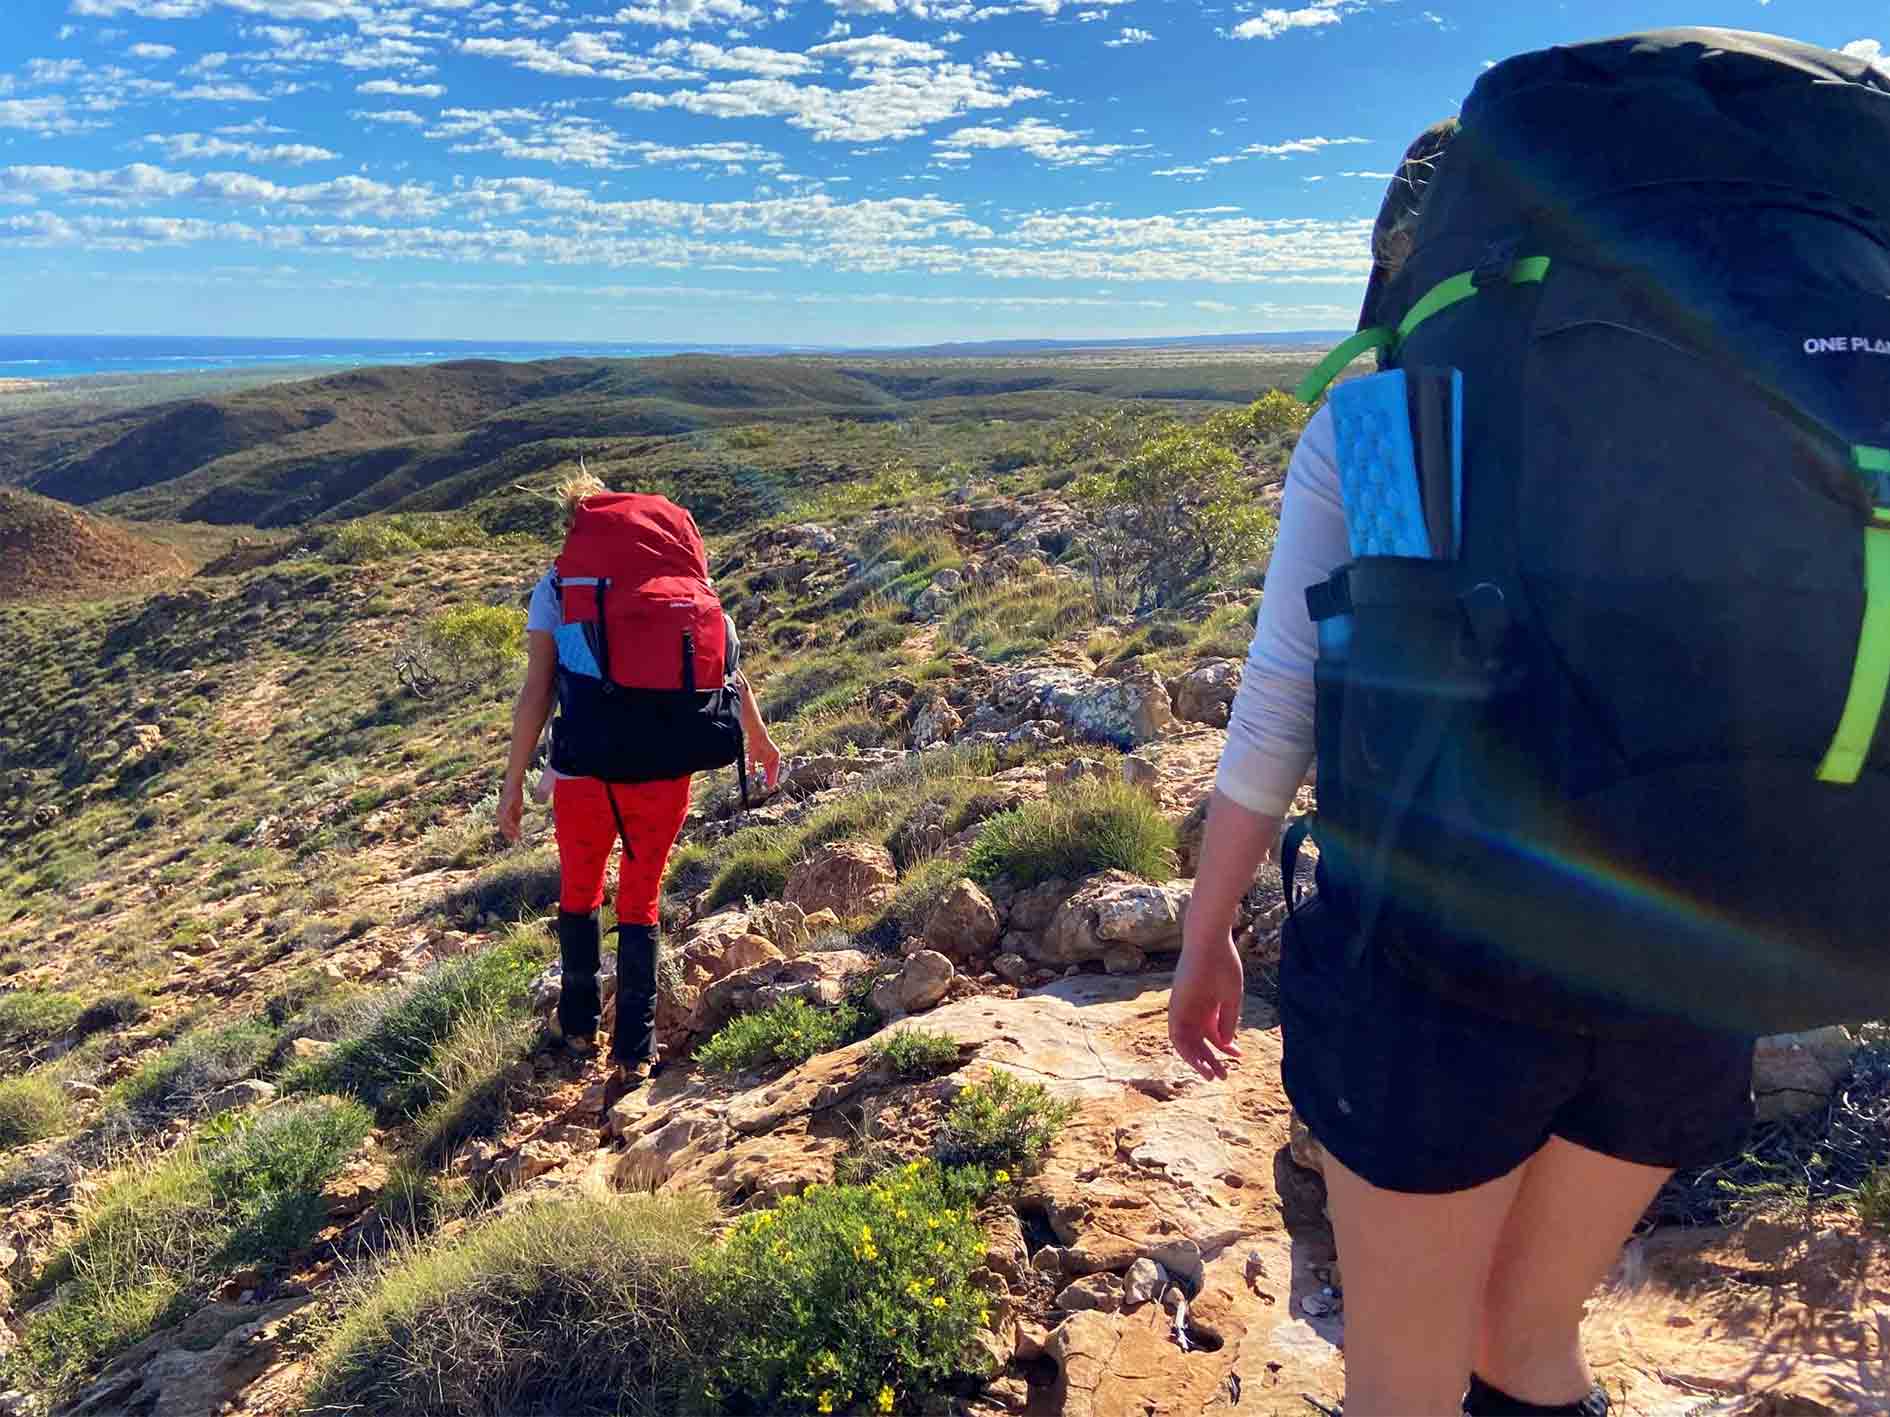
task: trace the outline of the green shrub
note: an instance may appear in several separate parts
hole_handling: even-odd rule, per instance
[[[970,1282],[986,1247],[961,1177],[950,1177],[935,1165],[915,1162],[868,1185],[821,1185],[744,1219],[709,1258],[712,1306],[724,1334],[712,1370],[720,1408],[790,1413],[910,1410],[967,1372],[976,1330],[989,1320],[986,1296]]]
[[[994,1069],[987,1080],[963,1088],[952,1105],[939,1140],[939,1159],[950,1165],[974,1165],[1023,1171],[1036,1167],[1062,1127],[1076,1112],[1074,1104],[1054,1098],[1042,1083],[1023,1082],[1012,1073]]]
[[[316,1099],[259,1113],[220,1116],[156,1165],[133,1163],[107,1177],[69,1245],[41,1277],[41,1290],[57,1289],[56,1300],[29,1318],[14,1369],[35,1390],[55,1400],[67,1396],[119,1352],[176,1319],[211,1292],[217,1279],[234,1266],[280,1263],[309,1241],[325,1219],[317,1193],[372,1127],[364,1108],[335,1099]]]
[[[799,1064],[819,1054],[843,1046],[857,1037],[866,1019],[862,1011],[845,1003],[831,1009],[815,1009],[799,998],[780,1001],[761,1010],[739,1016],[727,1023],[696,1051],[695,1060],[707,1072],[732,1074],[771,1064]]]
[[[951,1036],[936,1030],[909,1026],[892,1030],[874,1041],[868,1048],[868,1057],[874,1064],[886,1067],[903,1077],[917,1076],[954,1067],[959,1060],[959,1045]]]
[[[108,995],[86,1006],[75,1022],[73,1032],[76,1038],[82,1039],[143,1020],[151,1013],[151,1002],[142,994],[132,990]]]
[[[967,859],[966,874],[983,883],[1007,876],[1021,888],[1055,877],[1074,879],[1112,868],[1152,880],[1166,879],[1175,867],[1176,831],[1144,793],[1123,782],[1080,783],[1076,790],[988,818],[982,824]]]
[[[327,536],[321,554],[330,561],[347,564],[361,564],[417,554],[422,548],[414,538],[385,521],[363,520],[345,523]]]
[[[525,612],[516,606],[463,606],[442,612],[427,627],[427,643],[448,678],[482,679],[492,677],[523,661]]]
[[[1100,466],[1074,483],[1073,496],[1094,519],[1084,538],[1096,586],[1110,599],[1139,613],[1179,604],[1210,583],[1213,576],[1258,554],[1272,529],[1272,519],[1245,482],[1242,461],[1232,450],[1196,429],[1177,422],[1159,426],[1129,458]]]
[[[0,1150],[6,1150],[54,1135],[64,1130],[72,1111],[69,1096],[59,1080],[48,1072],[35,1070],[18,1076],[0,1079]]]
[[[449,915],[497,916],[503,919],[516,919],[554,909],[559,898],[559,863],[555,847],[513,851],[482,870],[469,884],[449,894],[443,905]]]
[[[116,1097],[147,1127],[196,1109],[215,1090],[256,1073],[265,1065],[275,1047],[276,1034],[265,1018],[252,1018],[228,1025],[199,1029],[185,1035],[145,1063],[116,1089]]]
[[[343,1317],[316,1358],[311,1404],[318,1410],[401,1413],[410,1417],[506,1417],[528,1410],[589,1417],[662,1417],[699,1402],[711,1314],[704,1300],[708,1274],[697,1262],[709,1236],[710,1204],[697,1195],[628,1196],[547,1199],[505,1210],[447,1242],[431,1242],[398,1257],[379,1273]]]
[[[522,1009],[526,989],[539,967],[539,956],[526,940],[512,939],[478,953],[445,961],[367,1022],[362,1032],[343,1040],[331,1054],[292,1069],[284,1078],[285,1089],[307,1092],[342,1092],[361,1099],[386,1120],[413,1116],[446,1092],[438,1067],[438,1050],[467,1018],[496,1011]]]

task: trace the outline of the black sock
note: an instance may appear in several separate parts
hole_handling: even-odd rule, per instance
[[[1467,1417],[1608,1417],[1611,1407],[1608,1397],[1599,1386],[1594,1387],[1587,1396],[1577,1402],[1555,1405],[1534,1404],[1515,1397],[1489,1384],[1474,1374],[1464,1401],[1463,1410]]]
[[[561,992],[557,1011],[560,1028],[566,1037],[587,1037],[595,1034],[601,1005],[598,976],[601,960],[601,930],[598,914],[561,911],[558,920],[561,967]]]

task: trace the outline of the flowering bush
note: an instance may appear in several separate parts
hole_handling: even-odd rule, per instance
[[[822,1185],[743,1219],[712,1256],[713,1309],[727,1326],[708,1396],[714,1404],[765,1411],[821,1414],[908,1411],[913,1401],[965,1374],[975,1331],[990,1320],[986,1296],[969,1283],[986,1247],[974,1210],[993,1182],[975,1167],[950,1170],[917,1160],[866,1185]]]
[[[1058,1132],[1076,1111],[1074,1104],[1056,1099],[1043,1084],[1024,1081],[1003,1069],[995,1069],[986,1080],[968,1086],[959,1093],[948,1116],[939,1143],[939,1157],[949,1165],[1007,1166],[1029,1171],[1046,1155]]]
[[[779,1063],[798,1064],[824,1052],[844,1046],[858,1036],[866,1021],[863,1012],[847,1003],[828,1009],[816,1009],[800,998],[790,998],[733,1019],[696,1050],[695,1061],[704,1071],[728,1074]]]

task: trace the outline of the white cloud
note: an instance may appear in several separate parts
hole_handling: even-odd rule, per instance
[[[698,24],[721,25],[752,22],[763,18],[763,11],[741,0],[651,0],[651,3],[632,5],[619,10],[610,18],[616,23],[646,25],[688,31]]]
[[[1221,314],[1230,313],[1236,310],[1236,306],[1224,302],[1209,300],[1197,300],[1192,303],[1194,308],[1207,312]]]
[[[160,61],[174,57],[177,51],[173,46],[153,43],[137,43],[130,46],[126,52],[130,57],[147,60]]]
[[[608,125],[584,116],[547,117],[533,110],[448,110],[425,136],[451,142],[455,153],[492,152],[513,161],[531,161],[602,169],[647,165],[674,165],[735,171],[780,164],[780,154],[748,142],[665,144],[644,140],[630,141]]]
[[[64,96],[52,95],[25,99],[0,99],[0,129],[20,129],[41,135],[64,134],[99,125],[96,120],[82,120],[71,113]]]
[[[1255,39],[1271,40],[1294,29],[1323,27],[1340,23],[1343,16],[1337,8],[1327,5],[1315,5],[1291,10],[1276,8],[1265,9],[1258,15],[1236,25],[1231,32],[1233,38],[1244,40]]]
[[[26,80],[31,84],[54,85],[69,83],[85,73],[85,63],[76,59],[55,59],[35,58],[28,61],[25,72]]]
[[[1313,153],[1331,147],[1367,144],[1370,140],[1360,137],[1333,138],[1320,136],[1314,136],[1270,144],[1254,144],[1240,150],[1239,157],[1288,157]]]
[[[425,127],[427,120],[419,114],[410,110],[395,109],[378,111],[366,110],[350,110],[349,117],[359,122],[417,127]]]
[[[1207,175],[1207,168],[1191,165],[1183,165],[1154,170],[1151,175],[1161,177],[1196,178]]]
[[[650,51],[651,56],[689,65],[698,70],[726,70],[750,72],[770,77],[789,77],[816,71],[821,67],[818,62],[802,54],[751,46],[722,47],[706,42],[669,39],[656,44]]]
[[[266,97],[246,83],[203,83],[177,92],[175,97],[181,100],[213,102],[266,102]]]
[[[154,147],[173,161],[204,160],[238,160],[296,166],[317,162],[339,160],[340,154],[325,148],[308,144],[261,144],[187,132],[167,135],[151,134],[141,140],[143,146]]]
[[[447,203],[425,184],[391,185],[352,175],[300,186],[284,186],[248,173],[226,171],[194,176],[140,163],[109,171],[91,171],[55,166],[15,166],[0,169],[0,193],[33,198],[52,196],[107,205],[126,205],[157,199],[191,201],[404,218],[427,218],[444,210]]]
[[[961,129],[937,140],[938,145],[962,154],[965,149],[1018,149],[1043,162],[1057,166],[1096,166],[1124,153],[1143,149],[1148,145],[1090,144],[1081,141],[1085,134],[1064,129],[1034,118],[1026,118],[1007,128],[993,125]]]
[[[370,95],[437,99],[444,96],[447,91],[444,85],[427,83],[414,84],[388,79],[378,79],[364,82],[356,86],[356,92],[363,95]]]
[[[1118,37],[1104,42],[1105,47],[1117,48],[1142,44],[1154,41],[1156,36],[1149,31],[1133,27],[1125,27],[1120,30]]]
[[[616,34],[575,32],[554,46],[526,37],[499,39],[481,37],[463,40],[458,47],[463,53],[508,61],[524,69],[553,76],[601,78],[623,82],[680,80],[700,77],[695,72],[669,64],[652,62],[647,58],[616,48]]]
[[[1026,66],[1015,55],[1007,51],[989,51],[980,60],[982,67],[995,72],[1020,69]]]
[[[766,78],[731,80],[668,93],[634,92],[617,101],[619,105],[644,110],[672,108],[708,116],[733,119],[782,118],[789,126],[811,132],[817,141],[869,143],[914,137],[927,126],[980,109],[1000,109],[1047,95],[1022,85],[1002,89],[990,75],[969,65],[938,62],[944,52],[923,44],[877,36],[815,47],[810,53],[847,61],[859,86],[845,89]]]
[[[1876,39],[1865,38],[1853,41],[1843,46],[1842,51],[1846,55],[1865,60],[1886,73],[1890,73],[1890,56],[1886,56],[1884,44]]]

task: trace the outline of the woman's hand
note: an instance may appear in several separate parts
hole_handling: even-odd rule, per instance
[[[771,792],[777,785],[779,776],[781,755],[779,748],[764,730],[758,742],[750,744],[751,771],[758,771],[764,776],[766,788]]]
[[[497,823],[500,833],[508,842],[517,843],[521,836],[524,805],[524,792],[522,782],[508,779],[503,786],[497,811]]]
[[[1244,968],[1229,931],[1223,930],[1212,936],[1187,939],[1172,989],[1169,1010],[1169,1037],[1177,1053],[1206,1080],[1225,1079],[1231,1060],[1242,1056],[1236,1039],[1244,995]]]

